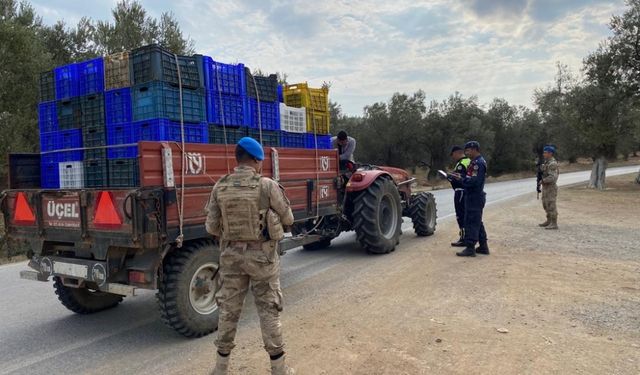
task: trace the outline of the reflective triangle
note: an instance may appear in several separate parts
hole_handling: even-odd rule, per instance
[[[94,224],[99,225],[121,225],[122,223],[120,216],[117,211],[114,205],[113,200],[111,193],[107,192],[101,192],[98,198],[97,208],[96,208],[94,220]]]
[[[28,203],[25,195],[23,192],[19,192],[17,196],[15,209],[14,216],[14,222],[35,223],[35,217]]]

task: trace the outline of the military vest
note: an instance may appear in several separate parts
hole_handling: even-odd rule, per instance
[[[239,175],[233,174],[224,177],[217,183],[217,201],[221,210],[222,222],[222,238],[227,241],[262,241],[266,239],[264,233],[266,226],[266,214],[269,208],[268,193],[262,193],[261,175]]]

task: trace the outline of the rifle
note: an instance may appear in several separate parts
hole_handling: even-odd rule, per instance
[[[542,167],[543,163],[542,158],[539,158],[537,163],[536,164],[537,172],[536,176],[537,182],[536,192],[537,190],[537,198],[539,201],[539,197],[541,192],[541,185],[543,177]]]

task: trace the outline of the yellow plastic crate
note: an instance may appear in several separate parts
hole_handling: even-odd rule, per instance
[[[330,115],[328,111],[317,111],[309,109],[306,110],[307,124],[307,133],[324,134],[330,134]]]
[[[283,96],[286,105],[293,107],[300,108],[304,107],[312,110],[325,112],[329,112],[328,101],[328,88],[309,88],[307,83],[300,83],[298,84],[283,86]]]

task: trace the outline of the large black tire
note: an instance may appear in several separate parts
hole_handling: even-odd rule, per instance
[[[379,178],[370,185],[368,189],[360,193],[354,200],[353,226],[359,242],[363,248],[372,253],[383,254],[393,251],[398,243],[401,234],[402,216],[401,200],[396,185],[389,178]]]
[[[78,288],[68,287],[64,285],[59,277],[54,277],[54,288],[59,300],[66,308],[75,313],[82,314],[90,314],[94,313],[115,307],[123,300],[123,296],[99,291],[95,291],[85,288]]]
[[[303,244],[303,249],[312,251],[316,250],[320,250],[328,248],[331,244],[332,238],[325,237],[318,241],[304,245]]]
[[[215,296],[218,273],[220,250],[213,242],[204,240],[188,244],[181,248],[177,248],[164,258],[163,271],[158,291],[156,295],[159,305],[161,318],[164,323],[186,337],[201,337],[211,333],[218,327],[218,309],[215,303]]]
[[[412,197],[409,213],[413,223],[414,230],[417,236],[429,236],[434,234],[437,222],[437,211],[435,199],[431,193],[422,192]]]

